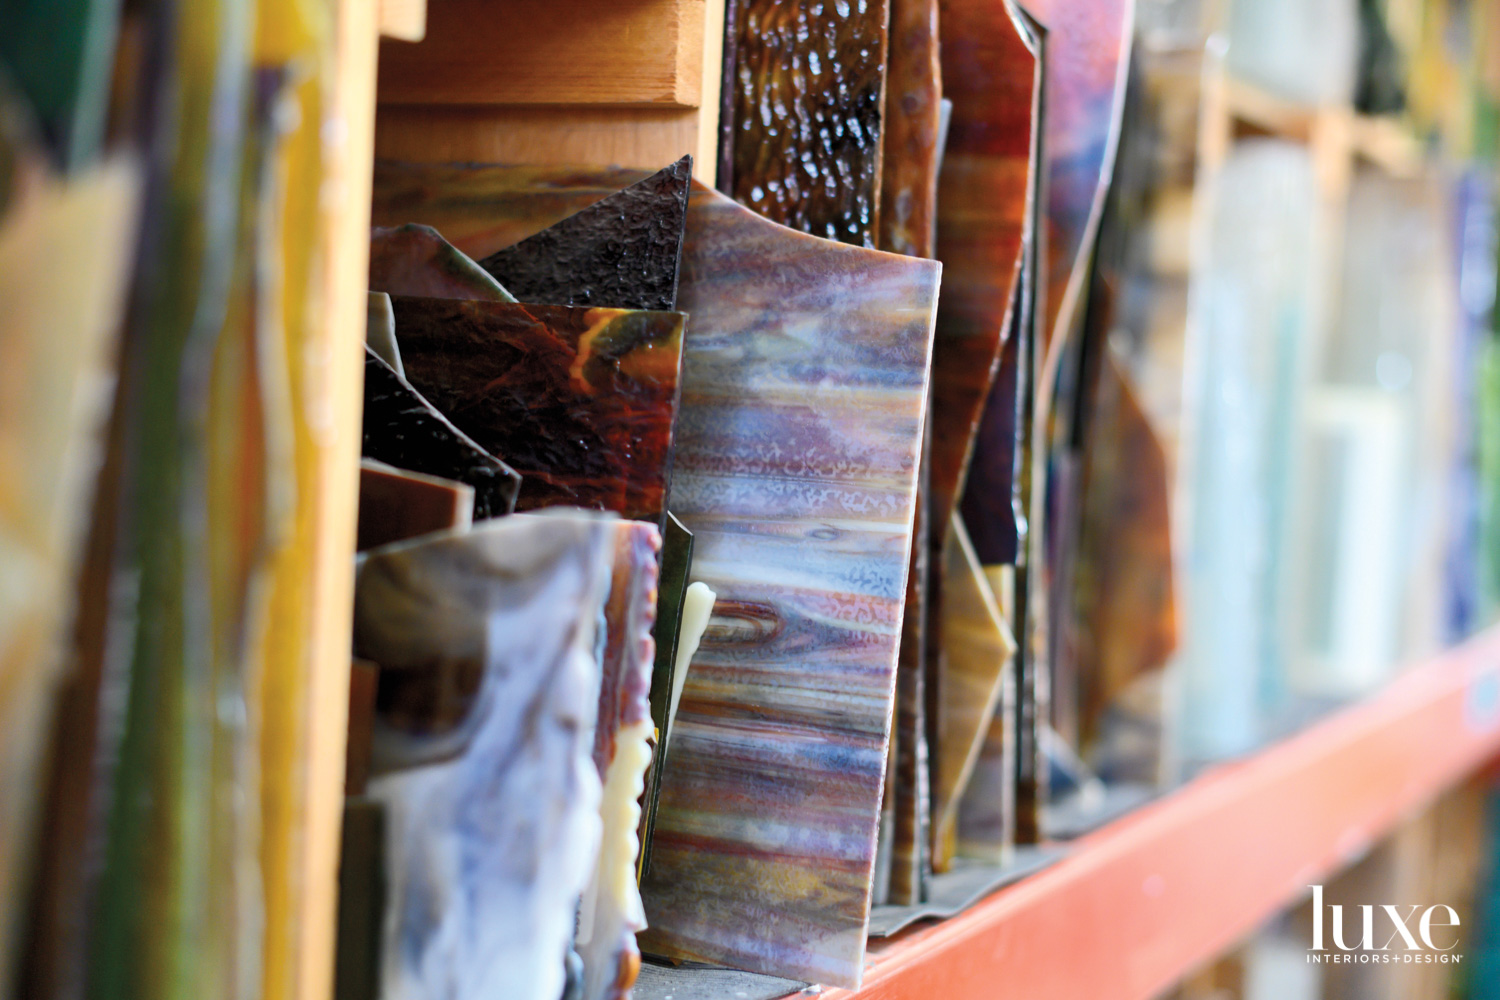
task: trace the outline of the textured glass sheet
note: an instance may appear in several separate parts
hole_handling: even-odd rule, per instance
[[[730,115],[731,173],[719,182],[741,202],[770,219],[804,232],[857,245],[874,246],[879,232],[878,212],[881,199],[882,140],[889,8],[887,0],[843,0],[833,3],[787,3],[782,0],[738,0],[731,8],[725,43],[733,47],[734,74],[726,81],[725,109]]]
[[[677,313],[396,296],[392,302],[407,380],[429,401],[486,450],[499,455],[522,476],[517,509],[566,506],[606,510],[657,523],[663,518],[672,458],[674,421],[677,415],[684,317]]]
[[[617,192],[534,235],[484,258],[479,264],[524,302],[666,311],[675,309],[691,172],[691,157],[684,157],[672,165]]]

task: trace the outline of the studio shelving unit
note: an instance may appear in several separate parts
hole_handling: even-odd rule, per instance
[[[1199,176],[1209,185],[1227,158],[1234,143],[1244,138],[1269,137],[1304,145],[1309,152],[1316,181],[1323,243],[1316,265],[1327,289],[1335,288],[1342,277],[1344,239],[1351,188],[1358,169],[1372,169],[1393,178],[1411,179],[1426,168],[1420,145],[1395,116],[1362,114],[1345,104],[1309,106],[1288,100],[1232,75],[1219,59],[1210,57],[1205,63],[1199,133]],[[1332,315],[1333,297],[1324,293],[1314,305],[1315,325],[1326,326]]]
[[[923,1000],[934,997],[990,996],[1018,1000],[1152,1000],[1241,941],[1274,916],[1364,857],[1372,846],[1500,755],[1500,626],[1430,661],[1411,666],[1377,693],[1246,759],[1218,765],[1157,800],[1072,843],[1064,859],[943,922],[927,923],[892,939],[871,942],[863,989],[818,991],[823,1000]],[[1234,78],[1211,60],[1204,75],[1199,126],[1200,175],[1209,183],[1237,140],[1265,135],[1307,146],[1312,158],[1325,231],[1330,235],[1318,266],[1329,282],[1338,280],[1351,180],[1363,168],[1406,179],[1427,169],[1420,145],[1395,117],[1360,114],[1346,106],[1305,107]]]
[[[978,996],[1041,1000],[1148,1000],[1242,938],[1276,912],[1355,860],[1400,822],[1500,754],[1500,628],[1402,673],[1384,690],[1245,760],[1219,765],[1163,797],[1073,843],[1065,859],[954,916],[872,944],[863,989],[816,991],[824,999],[910,1000]],[[339,461],[352,456],[358,434],[357,332],[362,325],[371,152],[404,159],[581,162],[655,168],[688,151],[698,155],[697,177],[712,180],[724,0],[512,1],[485,5],[493,40],[518,55],[555,50],[529,46],[527,31],[590,31],[608,17],[663,29],[605,51],[580,41],[573,69],[537,57],[535,67],[559,69],[557,79],[466,79],[482,55],[484,37],[433,39],[439,56],[428,61],[384,43],[395,75],[376,84],[377,33],[412,43],[429,24],[422,0],[341,3],[341,102],[346,120],[348,212],[337,220],[337,300],[348,315],[330,331]],[[299,997],[322,1000],[330,995],[348,661],[348,555],[353,542],[353,481],[330,462],[332,489],[319,545],[328,584],[316,596],[328,609],[313,703],[328,709],[316,715],[307,792],[310,808]],[[1270,134],[1310,144],[1330,206],[1342,203],[1354,165],[1363,162],[1400,176],[1421,169],[1420,150],[1396,123],[1339,109],[1303,109],[1218,74],[1206,81],[1201,139],[1206,164],[1218,163],[1239,135]],[[483,29],[485,24],[463,16],[474,0],[446,0],[433,16]],[[524,11],[546,13],[528,27]]]

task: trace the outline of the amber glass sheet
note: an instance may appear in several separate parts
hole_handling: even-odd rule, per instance
[[[945,264],[933,369],[932,546],[941,549],[959,496],[982,409],[997,371],[1007,314],[1018,279],[1029,204],[1034,104],[1037,84],[1037,58],[1006,5],[982,0],[945,0],[940,10],[944,93],[954,104],[939,186],[937,257]]]
[[[890,0],[890,38],[885,105],[879,248],[918,257],[934,256],[938,167],[943,152],[939,147],[943,93],[939,60],[938,0]]]
[[[396,295],[515,301],[514,297],[480,266],[450,244],[434,228],[417,225],[405,225],[396,227],[374,227],[371,233],[369,290]]]
[[[738,0],[725,42],[733,47],[734,73],[727,85],[726,108],[731,109],[732,170],[728,182],[735,198],[765,217],[804,232],[857,245],[875,246],[879,233],[884,98],[889,0],[843,0],[827,3],[788,3],[781,0]]]

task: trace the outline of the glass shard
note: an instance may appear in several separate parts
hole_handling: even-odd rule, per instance
[[[380,955],[381,995],[432,999],[491,995],[497,981],[517,1000],[556,1000],[564,985],[564,952],[572,939],[577,905],[594,862],[599,833],[600,782],[588,742],[598,707],[600,667],[594,656],[597,628],[608,592],[615,535],[608,519],[578,515],[498,518],[465,533],[373,550],[357,575],[354,620],[355,653],[380,665],[383,677],[463,668],[476,677],[480,694],[460,726],[469,736],[461,751],[449,759],[372,777],[367,794],[385,807],[387,912]],[[421,737],[391,729],[384,715],[377,714],[377,754],[384,739],[420,745]]]
[[[334,1000],[369,1000],[380,995],[381,941],[386,902],[383,883],[386,842],[385,810],[381,803],[361,797],[346,798],[341,831],[339,862],[337,941],[336,946]]]
[[[471,486],[442,478],[398,469],[370,459],[361,461],[357,545],[360,551],[438,531],[468,528],[472,522],[475,491]]]
[[[718,594],[715,617],[691,666],[664,768],[650,874],[643,887],[650,923],[642,947],[657,953],[842,985],[856,985],[860,975],[916,485],[937,279],[935,263],[839,246],[775,226],[712,192],[699,190],[691,206],[681,302],[690,323],[672,508],[695,533],[695,575]],[[775,925],[756,915],[777,912]]]
[[[54,702],[64,664],[48,651],[60,643],[77,604],[70,594],[88,527],[90,470],[96,467],[106,436],[110,396],[97,388],[111,385],[117,319],[127,286],[142,177],[132,163],[111,160],[64,183],[46,176],[8,207],[0,225],[0,371],[7,372],[6,389],[0,393],[0,475],[8,497],[0,507],[0,778],[0,993],[11,995],[6,977],[16,966],[13,948],[24,927],[27,872],[43,869],[27,855],[32,849],[47,855],[46,844],[32,848]],[[70,913],[65,924],[76,927],[79,915]]]
[[[416,164],[382,160],[375,163],[371,223],[381,226],[397,226],[409,222],[426,223],[438,229],[452,244],[476,261],[515,244],[650,176],[646,171],[619,167],[497,166]]]
[[[655,655],[650,692],[651,715],[655,732],[655,760],[647,778],[640,833],[642,878],[650,866],[650,845],[659,798],[659,772],[663,748],[669,736],[672,696],[686,594],[688,590],[693,548],[693,534],[669,511],[665,519],[659,576],[659,597],[654,627]]]
[[[1031,612],[1026,592],[1030,495],[1031,362],[1035,338],[1033,281],[1035,245],[1026,248],[1022,279],[998,373],[985,406],[975,442],[975,454],[963,497],[961,517],[1013,636],[1026,636]],[[1027,767],[1025,804],[1019,798],[1021,754],[1032,761],[1037,743],[1030,722],[1038,716],[1035,664],[1020,638],[1005,679],[1002,698],[960,801],[956,847],[958,854],[992,864],[1006,863],[1018,832],[1035,830],[1034,766]]]
[[[938,173],[942,150],[939,145],[943,97],[939,61],[939,0],[890,0],[890,37],[885,100],[879,248],[918,257],[934,257]]]
[[[399,375],[404,378],[405,374],[395,336],[395,322],[389,294],[379,291],[367,292],[366,345]]]
[[[446,241],[438,231],[428,226],[409,224],[400,226],[372,228],[371,239],[369,288],[373,292],[384,292],[391,295],[420,296],[514,302],[516,298],[482,267]]]
[[[1011,863],[1016,843],[1017,813],[1018,697],[1021,657],[1019,648],[1003,676],[1000,699],[983,739],[971,773],[959,801],[956,829],[956,855],[986,864],[1002,865]],[[986,567],[985,576],[1007,622],[1017,621],[1016,568],[1012,566]]]
[[[210,461],[214,361],[222,340],[241,344],[250,331],[232,296],[240,293],[246,251],[240,215],[244,201],[253,200],[267,123],[255,107],[251,54],[253,6],[243,0],[225,0],[162,11],[154,25],[172,45],[150,52],[161,72],[147,75],[154,99],[175,110],[169,124],[157,120],[146,146],[158,151],[143,213],[142,254],[124,328],[120,382],[123,455],[105,667],[101,690],[122,693],[100,727],[107,797],[89,933],[88,992],[101,1000],[147,996],[176,1000],[226,992],[236,971],[258,980],[258,955],[242,953],[233,895],[259,892],[238,848],[232,796],[216,794],[244,747],[243,663],[225,659],[247,608],[209,543],[219,497],[211,500]]]
[[[604,827],[593,875],[583,897],[575,946],[583,964],[582,1000],[611,1000],[632,985],[641,961],[635,935],[646,926],[637,880],[641,810],[639,804],[651,758],[653,729],[649,696],[656,650],[651,633],[655,617],[662,538],[655,525],[624,521],[617,523],[611,589],[605,608],[606,638],[593,758],[603,785],[600,813]]]
[[[925,425],[911,553],[898,656],[895,714],[887,765],[890,824],[890,869],[885,902],[897,905],[914,905],[925,901],[930,869],[930,817],[931,801],[926,702],[926,656],[928,637],[927,599],[932,569],[928,534],[929,508],[927,501],[930,460],[931,421]]]
[[[628,517],[659,523],[665,512],[683,342],[683,316],[677,313],[526,305],[449,299],[395,297],[393,303],[404,362],[412,385],[484,448],[500,455],[523,476],[516,506],[522,510],[561,505],[616,511]]]
[[[1030,382],[1025,367],[1028,328],[1022,316],[1013,318],[1002,352],[1000,367],[981,414],[974,441],[974,452],[961,503],[961,515],[982,566],[1015,565],[1021,558],[1021,519],[1019,514],[1029,499],[1018,494],[1018,467],[1022,430],[1022,396]],[[1019,312],[1024,309],[1019,302],[1014,308]]]
[[[685,156],[676,163],[481,261],[481,266],[521,300],[535,303],[664,311],[675,310],[692,163],[692,156]]]
[[[952,105],[943,99],[939,55],[938,0],[891,0],[889,55],[886,86],[879,242],[881,249],[930,259],[935,253],[938,176]],[[931,428],[929,421],[923,446],[918,506],[903,615],[899,655],[895,720],[888,748],[887,780],[877,857],[874,903],[917,904],[926,897],[930,801],[926,757],[925,667],[929,562],[927,526],[930,482]]]
[[[733,151],[730,175],[718,178],[720,187],[766,218],[806,233],[872,248],[879,234],[883,118],[889,14],[888,0],[809,4],[764,0],[740,0],[731,8],[725,47],[733,46],[734,76],[727,83],[726,107],[733,108],[729,136]]]
[[[1084,293],[1083,273],[1114,160],[1124,96],[1126,71],[1133,37],[1133,0],[1021,0],[1021,5],[1046,28],[1045,150],[1047,249],[1045,268],[1046,305],[1041,338],[1044,353],[1062,336],[1069,321],[1063,312]]]
[[[395,467],[451,479],[471,485],[475,491],[474,518],[483,520],[512,512],[521,481],[518,474],[459,430],[367,347],[365,363],[363,432],[363,455]]]
[[[1037,60],[1028,38],[1004,4],[978,0],[945,0],[940,13],[944,94],[953,104],[938,193],[937,257],[945,264],[933,363],[932,547],[940,554],[961,491],[981,413],[998,368],[1008,312],[1017,287],[1023,242],[1028,233],[1033,127],[1038,85]]]
[[[1070,627],[1065,637],[1067,663],[1077,664],[1072,674],[1076,686],[1077,746],[1085,750],[1094,746],[1107,711],[1124,712],[1127,692],[1143,678],[1162,669],[1177,646],[1177,625],[1167,456],[1130,380],[1106,343],[1092,410],[1085,479],[1081,493],[1081,524],[1074,571]],[[1160,708],[1138,721],[1137,729],[1160,723]]]
[[[69,173],[88,166],[98,158],[105,139],[122,0],[10,0],[4,8],[5,29],[0,34],[0,60],[7,78],[24,96],[55,161]]]
[[[983,417],[1006,358],[1017,359],[1015,335],[1026,330],[1019,323],[1025,258],[1033,244],[1041,87],[1040,46],[1033,27],[1010,4],[967,0],[944,0],[939,17],[944,94],[953,103],[939,184],[937,252],[945,267],[933,369],[933,436],[930,545],[933,569],[929,592],[926,696],[930,755],[936,770],[949,761],[946,777],[933,775],[934,824],[943,809],[944,835],[933,844],[940,865],[953,851],[951,804],[962,789],[952,762],[966,760],[975,737],[969,730],[948,735],[942,723],[945,694],[941,670],[946,555],[971,463],[983,478],[997,459],[1008,466],[1014,459],[1014,440],[1006,440],[1003,456],[978,451]],[[957,588],[975,589],[974,573],[960,562],[963,578],[953,581]],[[1008,495],[1000,501],[1008,526],[1013,524]],[[977,528],[980,537],[988,534],[988,522]]]
[[[941,618],[934,624],[942,633],[941,651],[935,664],[938,687],[936,728],[940,736],[932,764],[932,867],[935,872],[947,871],[955,854],[959,802],[970,778],[1002,696],[1006,672],[1017,645],[960,520],[955,520],[944,553],[945,590]]]

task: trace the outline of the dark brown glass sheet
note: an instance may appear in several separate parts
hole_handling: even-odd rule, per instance
[[[522,511],[558,505],[605,510],[656,523],[664,516],[681,366],[683,317],[676,313],[584,308],[397,296],[392,299],[398,337],[409,382],[462,430],[489,451],[501,453],[523,478],[516,506]]]
[[[357,549],[361,551],[437,531],[468,527],[473,519],[474,489],[464,483],[398,469],[370,459],[361,461],[357,539]]]
[[[889,0],[842,0],[825,3],[789,3],[784,0],[737,0],[729,12],[732,19],[726,29],[726,47],[732,47],[734,72],[726,82],[725,110],[729,112],[730,173],[719,181],[739,201],[765,217],[804,232],[860,246],[874,247],[878,238]]]
[[[485,257],[479,264],[519,300],[537,303],[666,311],[675,310],[692,163],[688,155],[671,165],[617,192],[534,235]]]
[[[367,347],[365,357],[362,455],[401,468],[464,482],[475,489],[474,517],[481,520],[510,513],[514,508],[520,484],[520,475],[453,425],[373,351]]]
[[[938,170],[943,150],[939,148],[942,93],[939,55],[938,0],[890,0],[890,40],[885,103],[879,246],[885,250],[920,257],[934,256]]]
[[[1033,122],[1037,84],[1037,61],[1025,33],[1012,16],[1007,5],[991,0],[944,0],[940,13],[944,94],[954,105],[939,183],[937,253],[945,268],[933,365],[932,547],[941,549],[959,496],[980,415],[997,370],[1008,310],[1018,281],[1031,185]]]

